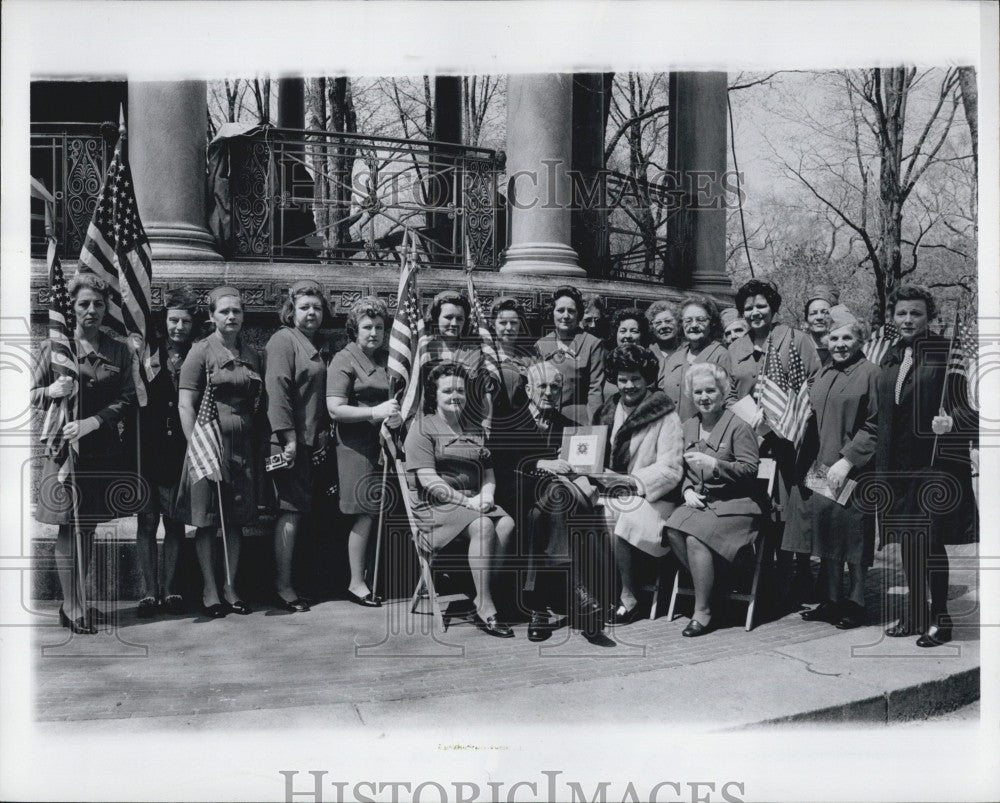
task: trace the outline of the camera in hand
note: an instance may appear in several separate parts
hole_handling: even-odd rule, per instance
[[[280,469],[287,468],[290,464],[282,452],[273,454],[266,458],[265,465],[265,471],[268,472],[274,471]]]

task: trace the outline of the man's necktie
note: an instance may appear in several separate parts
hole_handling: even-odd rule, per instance
[[[895,388],[895,404],[900,404],[904,384],[907,376],[913,364],[913,350],[910,346],[906,347],[900,367]]]

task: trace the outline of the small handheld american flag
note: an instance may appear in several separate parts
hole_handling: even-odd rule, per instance
[[[788,404],[789,390],[788,376],[783,368],[772,340],[769,338],[762,371],[758,380],[759,402],[766,422],[772,429],[776,429]]]
[[[205,478],[218,482],[223,479],[222,464],[222,449],[220,419],[217,406],[215,402],[213,385],[208,381],[199,408],[195,424],[188,445],[187,458],[193,482]]]
[[[808,393],[808,385],[803,362],[797,348],[793,347],[790,351],[789,358],[788,383],[789,391],[787,403],[775,431],[798,448],[805,432],[812,410]]]

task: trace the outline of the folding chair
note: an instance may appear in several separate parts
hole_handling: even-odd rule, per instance
[[[423,541],[420,537],[420,529],[417,525],[413,515],[406,475],[402,461],[397,458],[394,463],[414,547],[419,561],[420,575],[411,600],[410,614],[427,613],[419,610],[423,599],[427,600],[431,608],[430,612],[443,632],[447,629],[448,622],[453,616],[447,614],[447,607],[458,599],[466,599],[473,603],[473,598],[468,593],[460,592],[444,595],[438,594],[434,583],[433,572],[441,556],[426,551],[421,545]],[[456,561],[456,567],[461,566],[460,562]]]
[[[752,582],[748,593],[729,591],[721,597],[728,601],[749,603],[745,621],[745,630],[749,632],[753,628],[763,562],[767,551],[767,540],[771,531],[771,513],[767,512],[755,517],[752,526],[754,537],[749,545],[740,550],[734,561],[734,568],[748,548],[752,550],[753,560]],[[682,575],[686,581],[690,581],[690,575],[681,566],[676,574],[667,616],[669,620],[673,620],[677,596],[694,596],[693,585],[681,585]],[[774,460],[767,465],[762,465],[757,479],[766,487],[766,499],[770,500],[774,491],[775,475]]]

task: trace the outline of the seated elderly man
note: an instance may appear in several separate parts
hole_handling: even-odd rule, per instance
[[[570,473],[569,464],[559,458],[563,429],[574,424],[559,412],[563,378],[551,362],[537,361],[528,366],[526,378],[527,404],[508,420],[502,431],[493,433],[491,444],[497,481],[497,502],[515,517],[520,535],[519,566],[523,571],[524,602],[531,614],[528,635],[530,641],[542,641],[550,637],[553,626],[548,609],[567,612],[590,641],[599,637],[602,627],[600,604],[590,591],[588,581],[598,548],[596,530],[592,527],[572,528],[570,517],[592,512],[584,493],[564,476]]]

